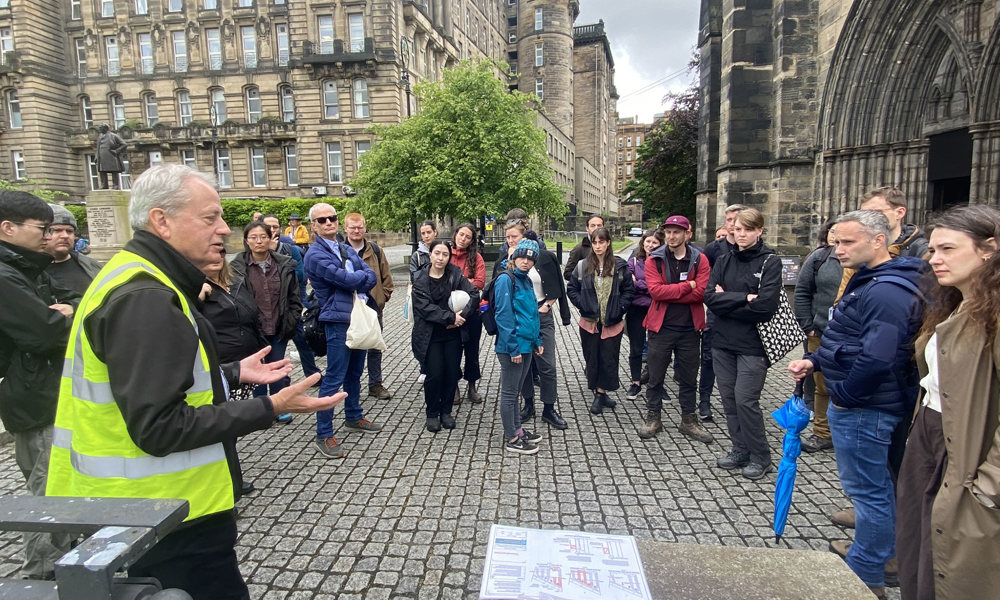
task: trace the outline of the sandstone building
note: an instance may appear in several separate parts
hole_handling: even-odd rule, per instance
[[[418,80],[437,80],[445,69],[468,57],[489,57],[513,64],[512,86],[539,95],[544,113],[537,120],[546,130],[555,180],[563,186],[572,209],[603,210],[618,208],[608,192],[608,131],[599,128],[614,120],[613,63],[602,25],[578,35],[573,24],[579,12],[578,0],[0,0],[0,179],[47,179],[46,187],[67,192],[73,200],[81,200],[99,184],[93,160],[97,125],[107,121],[128,142],[128,173],[134,176],[155,162],[182,162],[217,175],[223,197],[341,196],[373,139],[367,129],[374,123],[397,123],[420,106],[409,91]],[[581,71],[574,64],[578,47],[603,43],[604,60]],[[574,136],[574,104],[601,107],[603,114],[587,116],[595,125]]]
[[[768,243],[783,246],[811,246],[816,228],[828,218],[857,207],[859,197],[872,186],[899,185],[908,195],[910,220],[923,224],[931,212],[959,202],[997,203],[1000,192],[1000,3],[987,0],[852,0],[702,0],[700,35],[702,109],[699,146],[698,238],[707,239],[719,224],[724,206],[739,202],[764,209]]]
[[[635,169],[639,163],[638,156],[638,150],[653,127],[649,124],[637,123],[634,117],[618,118],[616,136],[616,159],[614,175],[614,193],[622,198],[627,182],[635,178]],[[623,198],[620,212],[627,222],[642,225],[643,219],[643,207],[641,202],[631,202]]]

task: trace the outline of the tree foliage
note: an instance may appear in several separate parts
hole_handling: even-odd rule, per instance
[[[643,200],[645,211],[655,217],[662,218],[674,214],[682,214],[693,220],[696,210],[698,132],[699,102],[698,89],[692,86],[682,93],[668,95],[668,100],[673,102],[673,107],[666,113],[666,118],[655,126],[637,152],[638,161],[635,172],[635,178],[627,184],[624,193]]]
[[[49,189],[45,187],[49,182],[45,179],[25,179],[14,181],[0,179],[0,190],[12,190],[28,192],[49,203],[57,203],[60,198],[68,197],[67,193],[62,191]]]
[[[511,93],[497,77],[498,70],[507,68],[493,61],[463,61],[459,66],[445,71],[442,82],[420,82],[415,87],[415,95],[420,99],[421,111],[399,124],[373,126],[378,142],[365,156],[358,173],[350,183],[359,192],[357,205],[369,222],[386,229],[404,228],[413,220],[449,215],[460,221],[477,219],[482,216],[501,215],[511,208],[519,207],[542,216],[562,217],[566,209],[563,191],[553,181],[545,146],[545,132],[534,124],[535,113],[528,105],[532,97],[518,92]]]

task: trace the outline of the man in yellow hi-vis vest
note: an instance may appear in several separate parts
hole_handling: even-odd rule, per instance
[[[316,374],[273,395],[227,403],[228,389],[240,383],[269,383],[287,375],[291,368],[287,360],[262,365],[269,347],[237,363],[219,365],[214,329],[200,313],[198,296],[205,279],[200,268],[218,261],[229,229],[222,217],[222,208],[212,177],[175,163],[151,167],[135,180],[128,214],[136,236],[99,273],[81,301],[69,337],[58,402],[46,493],[50,496],[181,498],[189,502],[189,516],[180,528],[163,539],[129,569],[130,576],[155,577],[166,587],[184,589],[196,599],[249,598],[235,555],[236,526],[233,508],[241,486],[234,439],[272,424],[277,413],[307,413],[328,409],[343,400],[345,393],[325,398],[308,397],[305,391],[320,379]]]

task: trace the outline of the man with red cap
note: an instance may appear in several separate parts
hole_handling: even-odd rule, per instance
[[[704,295],[710,272],[709,262],[702,252],[688,243],[691,228],[689,220],[682,215],[668,217],[663,226],[666,244],[654,250],[646,260],[645,270],[647,285],[652,302],[643,326],[648,330],[648,362],[647,413],[644,424],[639,428],[639,438],[650,439],[662,430],[661,413],[664,399],[667,395],[663,385],[672,354],[676,358],[674,373],[679,386],[679,399],[682,415],[680,432],[692,439],[705,443],[712,443],[713,437],[700,425],[697,412],[697,378],[701,352],[701,332],[705,327]]]

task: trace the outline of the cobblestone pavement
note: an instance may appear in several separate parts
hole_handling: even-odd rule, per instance
[[[558,327],[559,409],[571,426],[565,431],[552,430],[538,418],[527,426],[545,436],[538,455],[525,457],[503,452],[498,405],[498,365],[489,336],[484,335],[481,349],[483,405],[462,404],[457,411],[458,428],[433,434],[424,429],[422,392],[410,346],[410,330],[401,315],[407,278],[401,265],[395,281],[402,282],[385,310],[385,336],[389,348],[384,357],[385,384],[395,395],[390,401],[362,398],[366,415],[385,426],[381,434],[345,433],[340,409],[338,435],[348,452],[343,460],[324,460],[314,448],[315,419],[299,415],[290,426],[277,426],[242,438],[239,445],[246,477],[255,483],[258,491],[239,502],[239,559],[254,599],[288,599],[477,598],[491,523],[624,534],[661,541],[736,546],[775,547],[771,523],[774,473],[755,483],[714,467],[715,460],[730,449],[717,397],[712,398],[717,420],[706,425],[717,441],[709,445],[693,442],[678,433],[680,409],[664,410],[664,431],[652,441],[640,441],[635,432],[643,417],[643,397],[631,402],[624,397],[625,386],[617,392],[618,408],[598,416],[590,414],[577,326]],[[826,550],[829,541],[849,537],[827,519],[831,512],[848,504],[839,486],[832,452],[801,456],[798,481],[786,532],[777,548]],[[766,414],[782,405],[793,388],[781,364],[772,369],[761,402]],[[0,493],[23,493],[22,478],[15,465],[12,445],[0,446]],[[20,544],[17,534],[0,534],[0,576],[16,576]],[[782,432],[767,414],[765,422],[776,464],[780,457]],[[627,383],[627,340],[622,343],[621,378]],[[667,381],[672,398],[677,386]]]

